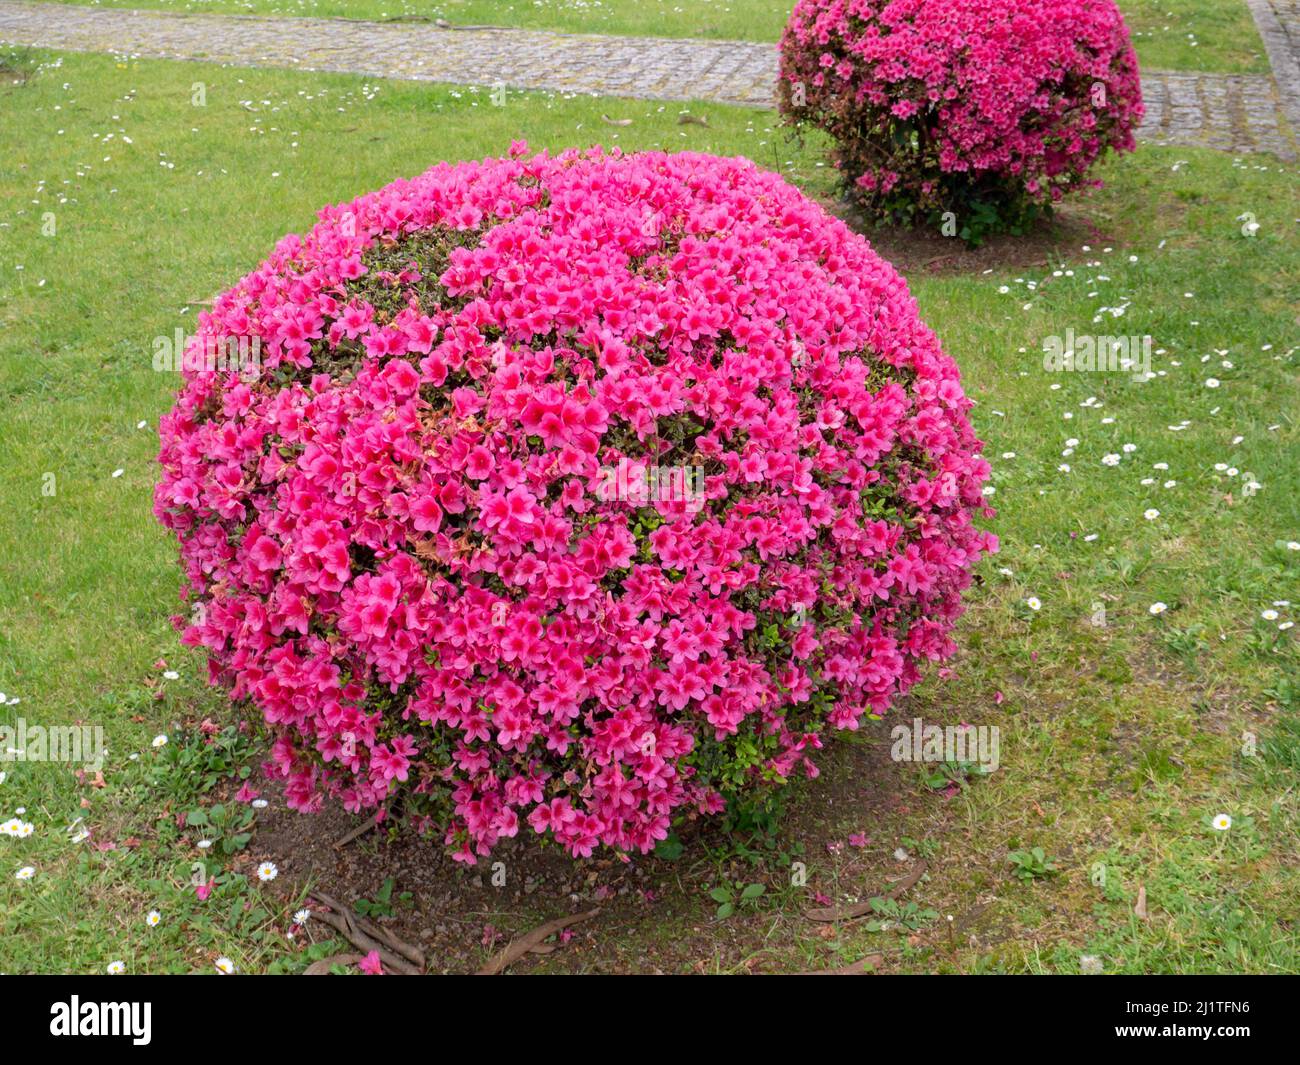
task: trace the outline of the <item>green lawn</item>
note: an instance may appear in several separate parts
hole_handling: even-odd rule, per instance
[[[776,41],[793,6],[792,0],[102,0],[93,6],[160,9],[187,12],[245,13],[365,19],[443,19],[457,24],[499,25],[566,32]],[[1119,4],[1126,15],[1142,64],[1153,68],[1266,73],[1269,67],[1245,0],[1124,0]]]
[[[662,887],[654,906],[614,903],[609,917],[582,927],[587,947],[528,964],[554,968],[813,969],[879,954],[891,971],[1078,971],[1080,954],[1099,955],[1108,971],[1300,971],[1295,917],[1300,705],[1294,628],[1300,591],[1297,347],[1300,191],[1273,159],[1147,147],[1103,169],[1107,188],[1070,211],[1080,233],[1036,265],[910,277],[924,315],[961,365],[992,463],[1002,553],[983,564],[950,677],[932,676],[899,717],[999,726],[1002,769],[950,795],[923,782],[915,768],[888,762],[862,802],[818,802],[845,772],[798,790],[772,853],[713,838],[679,861],[643,862]],[[178,607],[175,549],[150,516],[157,424],[176,382],[151,368],[154,339],[192,325],[198,304],[254,266],[282,233],[305,229],[317,209],[444,160],[499,152],[521,135],[536,149],[598,142],[747,154],[822,197],[832,192],[816,141],[798,149],[772,128],[770,113],[706,106],[710,127],[677,124],[680,106],[512,95],[504,108],[469,90],[333,76],[43,53],[0,79],[0,497],[0,723],[102,725],[110,751],[99,778],[64,764],[0,764],[0,820],[17,815],[35,828],[29,839],[0,837],[0,972],[99,971],[120,959],[130,972],[207,970],[223,955],[243,971],[301,971],[310,957],[284,935],[298,899],[281,889],[304,872],[290,853],[266,853],[237,819],[200,830],[219,845],[201,853],[175,815],[214,803],[230,769],[257,765],[259,742],[227,735],[218,748],[194,740],[198,722],[234,720],[165,620]],[[1043,372],[1041,343],[1068,330],[1153,336],[1156,379]],[[929,875],[910,892],[919,909],[879,929],[863,921],[835,926],[831,937],[798,916],[811,894],[868,895],[901,872],[897,847],[930,860]],[[723,881],[765,882],[767,894],[735,917],[717,922],[708,892]],[[1039,846],[1057,873],[1024,882],[1011,875],[1007,853]],[[512,930],[557,913],[558,900],[534,898],[535,912],[505,909],[494,921]],[[200,903],[190,886],[195,860],[219,876],[212,898]],[[847,750],[854,757],[888,745],[888,721]],[[273,858],[287,875],[259,886],[252,863]],[[790,888],[787,857],[801,852],[809,888]],[[465,914],[467,951],[482,953],[473,914]],[[971,919],[955,936],[934,913]],[[871,838],[864,847],[825,844],[860,832]],[[1145,889],[1149,920],[1132,914],[1139,887]],[[627,128],[604,125],[601,111],[634,119]],[[375,835],[363,843],[382,864],[385,846]],[[1209,827],[1219,812],[1234,819],[1227,833]],[[206,106],[191,104],[195,81],[206,85]],[[1259,221],[1257,236],[1242,233],[1247,211]]]

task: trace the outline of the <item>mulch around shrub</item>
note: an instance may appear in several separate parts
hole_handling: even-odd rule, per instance
[[[573,972],[667,973],[741,966],[757,971],[783,971],[780,958],[763,959],[769,948],[782,955],[799,951],[798,941],[823,938],[830,926],[805,919],[819,892],[836,902],[884,894],[917,867],[915,856],[900,861],[894,853],[902,825],[945,815],[946,797],[917,790],[912,767],[890,761],[889,720],[866,742],[832,744],[822,754],[821,777],[807,786],[796,783],[777,838],[782,849],[798,847],[797,859],[807,865],[807,887],[778,907],[773,902],[719,921],[702,916],[700,902],[721,875],[767,883],[769,896],[785,889],[786,870],[770,860],[762,869],[738,857],[720,857],[726,842],[717,823],[692,826],[683,833],[684,852],[678,860],[636,855],[624,862],[606,852],[575,861],[557,847],[541,847],[524,835],[501,842],[490,857],[471,868],[452,861],[435,835],[422,840],[411,829],[368,831],[337,850],[334,844],[368,819],[328,802],[319,814],[305,816],[285,808],[276,786],[264,790],[273,803],[259,818],[259,829],[246,853],[250,861],[275,860],[283,874],[275,886],[287,892],[309,885],[351,906],[359,899],[374,899],[387,878],[393,878],[393,915],[377,918],[394,935],[426,952],[429,972],[473,973],[490,957],[547,920],[600,908],[597,917],[575,924],[568,942],[515,960],[509,971],[522,973],[539,966]],[[909,896],[929,906],[935,902],[928,878],[909,889]],[[308,922],[312,938],[323,939],[333,934],[325,924]],[[846,836],[857,829],[868,836],[865,847],[847,845]],[[772,943],[773,921],[783,924],[778,943]],[[505,884],[494,887],[493,872],[504,873]]]
[[[916,275],[967,275],[993,271],[1016,270],[1045,267],[1053,262],[1077,256],[1082,245],[1123,244],[1119,238],[1101,229],[1075,205],[1060,208],[1051,218],[1041,219],[1023,237],[1006,234],[989,238],[978,247],[970,247],[956,237],[946,237],[935,229],[875,226],[851,205],[842,200],[831,202],[822,199],[823,206],[864,236],[878,253],[893,264],[905,277]]]

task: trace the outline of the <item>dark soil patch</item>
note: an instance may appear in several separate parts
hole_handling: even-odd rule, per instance
[[[724,835],[715,823],[689,826],[683,835],[684,852],[677,860],[635,855],[625,862],[607,853],[576,861],[555,847],[543,846],[531,830],[501,844],[490,857],[471,869],[450,860],[437,837],[422,840],[406,826],[370,831],[338,851],[332,845],[365,820],[329,803],[318,816],[299,816],[273,799],[248,852],[250,859],[276,861],[287,889],[312,885],[351,906],[360,898],[374,899],[387,878],[393,878],[394,913],[381,921],[402,939],[425,949],[431,972],[473,972],[513,938],[554,917],[600,908],[600,915],[575,927],[569,940],[548,955],[529,955],[510,971],[654,973],[748,969],[835,968],[845,959],[818,956],[829,927],[802,919],[801,911],[828,899],[838,904],[879,895],[911,869],[914,859],[898,859],[894,853],[909,814],[941,813],[944,797],[918,792],[911,767],[890,761],[888,730],[902,718],[892,718],[872,727],[869,738],[830,745],[819,757],[820,779],[795,785],[772,850]],[[764,884],[767,890],[756,908],[716,921],[708,890],[724,881]],[[807,885],[792,887],[790,862],[802,861],[807,869]],[[331,934],[323,924],[308,925],[315,939]],[[864,845],[849,845],[848,834],[866,834]],[[908,801],[935,809],[910,811]]]
[[[822,203],[824,207],[866,238],[877,253],[894,265],[905,276],[920,274],[938,276],[979,274],[988,271],[1013,271],[1044,267],[1079,256],[1082,245],[1115,245],[1123,242],[1099,227],[1088,213],[1074,205],[1059,208],[1051,219],[1039,219],[1023,236],[1003,235],[989,238],[978,247],[970,247],[958,238],[943,236],[937,229],[878,226],[868,220],[852,204],[840,200]]]

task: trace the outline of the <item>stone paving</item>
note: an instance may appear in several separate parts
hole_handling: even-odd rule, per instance
[[[1300,0],[1246,0],[1265,47],[1292,133],[1300,136]]]
[[[374,23],[332,19],[186,14],[74,7],[61,4],[0,0],[0,42],[76,51],[362,74],[370,76],[680,101],[694,100],[770,108],[777,67],[775,46],[766,43],[579,35],[488,27],[446,28],[430,23]],[[1249,0],[1277,76],[1143,71],[1147,114],[1138,136],[1159,143],[1198,145],[1236,152],[1268,151],[1294,160],[1300,126],[1300,0]]]

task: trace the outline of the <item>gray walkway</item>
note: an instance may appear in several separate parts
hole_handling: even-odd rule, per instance
[[[1300,0],[1246,0],[1264,45],[1293,135],[1300,136]]]
[[[766,43],[576,35],[502,28],[447,29],[428,23],[374,23],[327,19],[186,14],[74,7],[61,4],[0,0],[0,42],[76,51],[106,52],[134,57],[197,60],[243,66],[287,67],[397,78],[669,100],[697,100],[761,107],[771,107],[777,66],[775,46]],[[1294,159],[1300,120],[1300,74],[1294,70],[1300,34],[1300,0],[1250,0],[1284,93],[1267,75],[1220,75],[1150,71],[1143,73],[1147,115],[1139,135],[1155,142],[1212,147],[1235,152],[1269,151]]]

